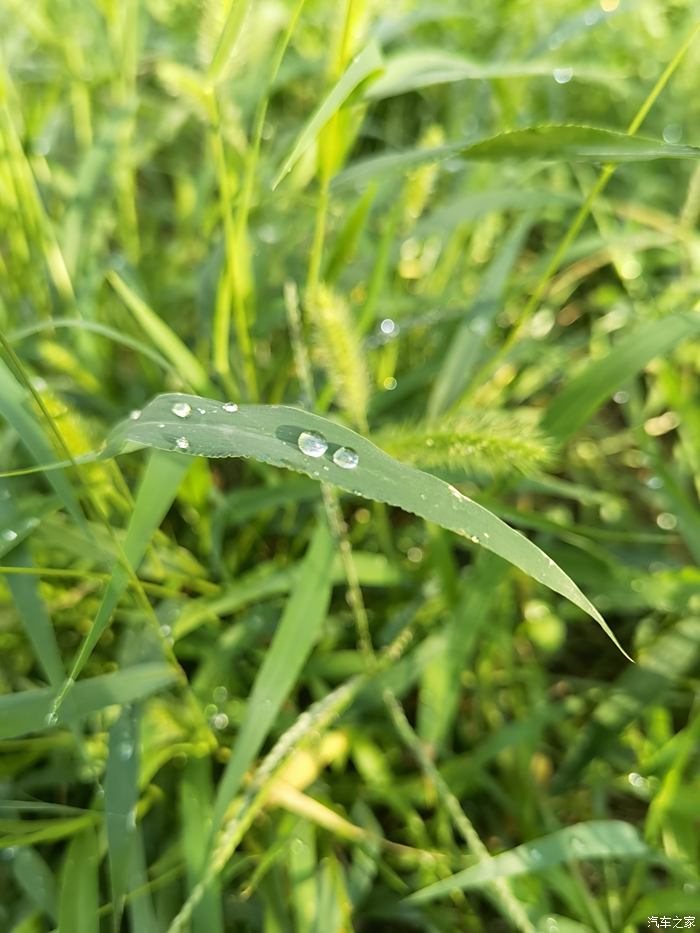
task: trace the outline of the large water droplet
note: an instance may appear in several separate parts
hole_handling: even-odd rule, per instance
[[[176,439],[176,447],[181,450],[188,450],[190,445],[188,439],[183,436]]]
[[[344,469],[355,469],[359,462],[359,456],[357,452],[351,448],[345,447],[339,447],[334,453],[332,458],[334,463],[338,466]]]
[[[228,725],[229,721],[229,717],[224,713],[218,713],[213,716],[211,722],[214,728],[218,730],[224,730]]]
[[[308,456],[315,458],[321,457],[328,450],[328,444],[323,435],[312,431],[304,431],[300,433],[297,442],[298,446],[301,452]]]
[[[239,406],[235,403],[231,402],[228,402],[222,405],[224,411],[228,413],[234,413],[239,410]]]
[[[555,81],[559,84],[566,84],[573,78],[573,68],[569,67],[564,68],[557,68],[553,70],[553,76]]]
[[[190,415],[192,410],[190,405],[186,402],[177,402],[170,408],[173,414],[180,418],[186,418]]]
[[[135,409],[130,412],[129,418],[134,421],[139,419],[140,418],[142,413],[141,410]]]
[[[16,540],[18,536],[17,532],[12,529],[8,529],[2,532],[2,536],[3,540],[8,542],[12,542]]]

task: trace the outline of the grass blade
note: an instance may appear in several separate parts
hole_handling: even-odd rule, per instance
[[[191,893],[202,874],[205,863],[211,826],[213,799],[211,768],[209,760],[191,758],[186,766],[180,789],[181,845],[185,860],[188,888]],[[220,885],[215,880],[194,909],[192,919],[192,933],[224,933]]]
[[[73,838],[68,848],[64,862],[60,897],[58,933],[99,933],[100,927],[98,911],[99,899],[98,866],[99,861],[96,835],[91,827]]]
[[[287,603],[273,640],[255,681],[237,739],[217,793],[213,818],[214,832],[221,825],[228,807],[238,790],[244,775],[261,747],[284,701],[289,694],[318,635],[320,627],[325,619],[331,593],[331,572],[334,549],[333,539],[326,524],[321,522],[318,526],[303,562],[300,575]]]
[[[381,52],[376,42],[372,41],[355,57],[346,70],[314,112],[301,131],[290,153],[284,161],[273,182],[273,188],[277,187],[317,138],[320,131],[347,100],[352,93],[362,82],[382,68]]]
[[[477,888],[488,882],[542,871],[571,861],[610,858],[638,859],[647,853],[647,848],[633,825],[618,820],[601,820],[577,824],[504,852],[454,875],[422,889],[409,896],[408,901],[415,903],[422,903],[449,895],[456,891]]]
[[[145,408],[139,420],[125,422],[115,428],[108,444],[106,456],[130,446],[148,446],[171,451],[184,443],[189,454],[211,457],[248,457],[296,471],[368,499],[393,505],[457,533],[495,553],[541,583],[568,599],[593,618],[619,647],[617,640],[598,611],[560,567],[534,544],[512,529],[490,512],[442,480],[393,459],[365,438],[345,427],[314,414],[285,406],[242,406],[231,412],[210,400],[184,395],[164,395],[156,398]],[[329,444],[324,459],[309,458],[299,449],[298,439],[303,431],[320,433]],[[337,465],[331,458],[343,446],[358,454],[359,466],[349,470]],[[190,414],[186,420],[175,416],[171,408],[179,404],[187,406]]]
[[[16,880],[33,903],[55,923],[58,916],[58,900],[56,882],[52,872],[45,860],[32,846],[25,846],[20,848],[15,852],[12,864]]]
[[[583,371],[572,379],[549,407],[542,422],[542,429],[552,437],[563,442],[585,424],[598,407],[618,389],[643,370],[650,361],[669,352],[681,339],[700,333],[700,315],[680,313],[640,325],[631,333],[622,338],[606,356],[589,364]]]
[[[76,684],[71,695],[71,703],[60,708],[55,725],[64,725],[78,720],[111,705],[127,704],[159,692],[175,682],[176,675],[170,666],[160,663],[147,663],[116,672],[89,679]],[[45,729],[54,703],[55,691],[52,687],[24,691],[0,697],[0,739],[12,738]]]

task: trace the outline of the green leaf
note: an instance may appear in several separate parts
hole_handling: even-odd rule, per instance
[[[218,788],[213,818],[214,832],[221,825],[228,807],[238,790],[245,773],[259,751],[283,704],[292,689],[311,650],[327,613],[331,592],[331,571],[334,552],[334,543],[326,523],[320,521],[303,561],[301,573],[288,601],[270,647],[267,651],[248,700],[242,722],[232,754]]]
[[[456,891],[474,889],[499,879],[540,872],[555,866],[572,861],[607,858],[639,858],[647,853],[647,848],[633,825],[617,820],[602,820],[576,824],[492,857],[450,877],[419,890],[408,897],[409,902],[421,903],[451,894]]]
[[[114,454],[122,449],[147,446],[171,451],[184,442],[189,454],[210,457],[247,457],[302,473],[368,499],[393,505],[457,533],[488,549],[569,600],[597,621],[619,648],[619,643],[598,611],[564,572],[534,544],[485,509],[442,480],[393,459],[365,438],[347,428],[320,416],[291,407],[245,405],[228,412],[220,403],[187,395],[161,395],[147,405],[139,420],[124,422],[116,427],[110,438],[105,455]],[[314,459],[302,453],[297,442],[302,431],[313,431],[325,436],[329,449],[322,458]],[[359,455],[359,465],[354,469],[344,469],[333,462],[333,455],[341,447],[351,448]],[[189,406],[192,414],[184,419],[174,415],[171,408],[178,403]]]
[[[138,783],[140,754],[139,733],[139,713],[132,706],[125,706],[110,730],[104,789],[105,795],[105,817],[112,896],[112,924],[115,931],[119,930],[131,872],[136,826],[136,806],[139,795]]]
[[[172,668],[162,663],[148,663],[83,681],[75,685],[71,694],[71,703],[67,703],[59,710],[56,725],[63,725],[77,720],[111,705],[121,705],[149,696],[171,685],[177,678]],[[0,740],[44,730],[57,693],[54,688],[43,688],[36,690],[29,690],[0,697]]]
[[[606,399],[610,398],[618,389],[643,370],[650,361],[669,352],[681,339],[700,333],[700,314],[679,313],[639,325],[633,332],[622,337],[605,357],[588,364],[580,373],[573,377],[548,408],[542,422],[542,428],[549,435],[562,442],[579,430]]]
[[[56,882],[52,872],[47,863],[32,846],[25,846],[17,849],[12,862],[15,878],[31,901],[51,919],[54,923],[58,914],[58,903]]]
[[[382,58],[380,49],[376,42],[371,41],[352,61],[346,70],[314,112],[302,129],[291,151],[283,163],[273,183],[275,189],[317,138],[320,131],[347,100],[360,83],[382,68]]]
[[[334,185],[353,184],[374,179],[381,173],[402,171],[418,164],[454,157],[467,161],[535,160],[549,162],[591,162],[598,163],[647,161],[658,159],[700,159],[700,149],[692,146],[667,144],[659,141],[603,128],[569,124],[559,125],[553,124],[505,131],[492,137],[480,140],[465,140],[430,149],[417,148],[375,157],[358,162],[336,176]]]
[[[181,848],[185,861],[189,894],[195,886],[203,873],[208,848],[213,806],[213,792],[210,760],[202,758],[189,758],[180,786],[179,802],[181,834]],[[224,927],[220,886],[215,880],[194,909],[192,919],[192,933],[222,933]]]
[[[69,845],[64,862],[60,899],[58,933],[99,933],[100,927],[98,911],[99,902],[98,859],[97,839],[93,829],[89,828],[75,837]]]

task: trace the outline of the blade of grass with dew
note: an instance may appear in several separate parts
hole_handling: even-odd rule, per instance
[[[139,420],[123,422],[110,435],[105,456],[136,447],[148,446],[171,451],[184,441],[188,454],[211,457],[247,457],[302,473],[365,498],[393,505],[457,533],[490,550],[573,603],[593,618],[621,650],[619,643],[599,612],[564,571],[534,544],[482,507],[439,478],[394,460],[365,438],[345,427],[314,414],[285,406],[240,406],[233,412],[210,400],[184,395],[162,395],[148,404]],[[297,445],[301,433],[309,431],[321,434],[329,446],[322,460],[306,456]],[[349,470],[332,459],[342,447],[357,455],[357,466]],[[186,420],[173,415],[173,404],[187,405],[191,415]]]
[[[134,569],[138,567],[154,534],[172,503],[179,487],[188,469],[186,462],[179,458],[159,453],[150,458],[142,478],[127,531],[124,546],[125,557]],[[110,619],[129,582],[129,575],[125,566],[117,563],[93,623],[74,661],[69,678],[64,684],[56,699],[56,713],[64,699],[109,623]]]
[[[221,826],[227,809],[237,793],[246,771],[260,749],[279,712],[282,704],[289,694],[319,634],[320,628],[325,619],[331,595],[331,570],[335,544],[325,522],[319,522],[302,564],[298,580],[290,596],[270,647],[267,652],[252,689],[232,754],[218,788],[213,817],[213,832]]]
[[[0,413],[17,433],[22,443],[38,463],[49,465],[56,460],[51,445],[36,419],[26,406],[27,395],[10,371],[4,361],[0,359]],[[81,508],[70,484],[62,473],[46,470],[46,480],[51,485],[73,519],[79,524],[84,524]]]
[[[182,850],[185,858],[188,891],[192,890],[202,874],[206,858],[212,818],[213,794],[210,760],[202,758],[190,758],[185,768],[180,788],[179,802]],[[215,881],[192,913],[192,933],[223,933],[224,928],[220,886]]]
[[[349,66],[311,116],[302,129],[292,149],[279,170],[273,182],[274,190],[290,172],[298,161],[316,140],[320,131],[347,100],[360,84],[382,69],[381,49],[373,40],[353,59]]]
[[[494,856],[448,878],[419,890],[410,895],[407,900],[413,903],[424,903],[440,897],[450,896],[456,891],[470,890],[499,879],[535,873],[572,861],[616,858],[638,860],[649,853],[637,830],[632,824],[617,820],[600,820],[576,824]]]
[[[145,663],[120,671],[88,679],[75,684],[71,696],[71,703],[61,707],[57,714],[55,725],[61,726],[81,719],[108,706],[131,703],[163,690],[176,682],[177,676],[170,666],[160,663]],[[32,689],[0,697],[0,739],[12,738],[45,729],[54,705],[56,691],[52,688]]]
[[[12,863],[15,879],[31,902],[55,924],[58,917],[58,901],[56,880],[49,866],[42,856],[32,846],[22,846],[15,852]]]
[[[552,124],[505,131],[494,136],[478,140],[465,140],[429,149],[416,148],[386,155],[374,156],[351,165],[333,179],[333,186],[364,183],[390,173],[396,173],[426,162],[455,158],[467,161],[535,160],[549,162],[576,162],[613,163],[646,161],[658,159],[700,159],[700,147],[668,144],[659,141],[593,126],[566,124]]]
[[[107,275],[107,279],[144,331],[151,339],[162,355],[169,360],[176,372],[196,391],[205,391],[210,383],[207,374],[197,358],[178,336],[162,319],[113,268]]]
[[[398,53],[387,59],[384,74],[366,90],[365,97],[370,100],[380,100],[415,90],[442,84],[473,80],[477,81],[545,76],[550,78],[557,67],[550,61],[498,62],[486,63],[471,60],[463,56],[437,49],[422,49]],[[608,70],[575,65],[572,69],[572,77],[588,81],[607,82],[620,75]]]
[[[624,336],[605,357],[588,364],[582,372],[573,377],[548,408],[542,420],[542,428],[549,435],[562,443],[582,427],[603,402],[622,386],[643,370],[650,361],[669,352],[679,341],[700,332],[700,315],[681,312],[639,325],[633,332]]]
[[[513,227],[481,278],[480,288],[468,312],[450,342],[449,348],[439,373],[433,384],[427,407],[428,418],[432,420],[441,414],[457,400],[467,385],[475,366],[482,354],[486,338],[496,315],[502,307],[504,294],[514,266],[520,254],[533,221],[532,216],[526,215]]]
[[[60,890],[58,933],[99,933],[100,927],[98,910],[99,904],[99,884],[98,873],[99,859],[96,834],[92,828],[88,828],[73,839],[68,847],[64,860]]]
[[[136,807],[139,796],[138,784],[140,759],[140,710],[132,705],[125,705],[109,731],[108,752],[104,784],[105,818],[112,900],[112,925],[115,932],[119,930],[131,873],[136,826]]]

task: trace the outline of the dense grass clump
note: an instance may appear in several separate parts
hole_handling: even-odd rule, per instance
[[[6,0],[0,14],[0,927],[13,933],[169,933],[513,930],[612,933],[700,924],[700,717],[696,701],[700,656],[700,161],[697,10],[686,0],[528,5],[296,0],[33,0]]]

